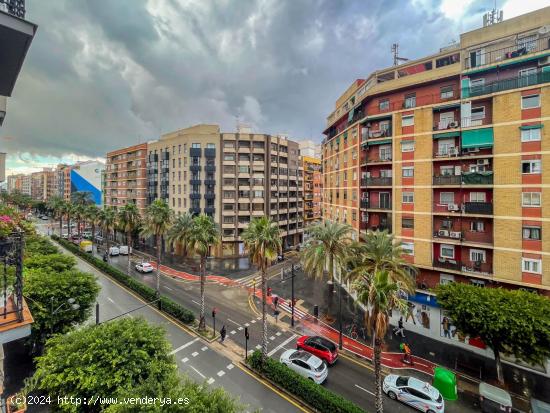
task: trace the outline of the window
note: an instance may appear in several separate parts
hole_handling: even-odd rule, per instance
[[[541,259],[522,258],[522,271],[525,272],[533,273],[538,274],[542,274],[542,264]]]
[[[485,106],[478,106],[474,108],[472,108],[472,113],[471,118],[472,120],[476,120],[485,119]],[[477,126],[475,125],[470,125],[473,126]]]
[[[484,232],[485,230],[484,222],[482,221],[471,221],[470,224],[470,231],[475,232]]]
[[[235,161],[235,154],[224,153],[224,161]]]
[[[235,142],[233,141],[224,141],[223,144],[224,144],[224,148],[235,148]]]
[[[454,86],[444,86],[440,88],[440,95],[441,99],[445,99],[452,98],[454,94],[453,87]]]
[[[223,223],[234,223],[235,219],[235,217],[233,216],[224,216],[223,219]]]
[[[191,146],[191,148],[201,148],[201,144],[199,143],[192,143]]]
[[[389,99],[381,99],[383,100],[379,100],[379,109],[380,111],[389,110],[390,106],[390,104]]]
[[[380,177],[392,177],[392,170],[390,169],[386,169],[388,170],[380,170]]]
[[[403,192],[402,195],[402,202],[405,203],[414,203],[414,192]]]
[[[521,142],[540,141],[541,139],[541,129],[529,129],[525,130],[521,130]]]
[[[405,229],[413,229],[414,227],[414,218],[410,217],[403,217],[402,220],[402,228]]]
[[[440,247],[440,256],[444,258],[454,259],[454,247],[453,245],[441,244]]]
[[[235,191],[224,191],[223,193],[223,197],[226,199],[234,199],[235,197]]]
[[[528,52],[534,51],[536,49],[537,41],[537,34],[533,34],[533,35],[526,36],[522,38],[518,38],[517,41],[517,45],[518,49],[526,48],[525,49],[525,51]]]
[[[523,192],[522,195],[522,206],[527,207],[540,207],[541,205],[541,193],[539,192]]]
[[[471,192],[470,195],[470,202],[486,202],[486,193],[482,192]]]
[[[541,160],[530,160],[526,161],[522,161],[522,174],[540,174],[541,172]]]
[[[524,109],[536,108],[540,107],[540,95],[536,94],[538,95],[522,96],[521,101],[521,108]]]
[[[522,235],[523,239],[528,240],[541,240],[541,228],[539,227],[525,226],[522,229]]]
[[[384,161],[387,160],[392,160],[391,151],[392,150],[391,145],[382,145],[380,146],[379,147],[379,156],[380,160]]]
[[[440,203],[441,205],[445,205],[454,204],[454,198],[455,196],[454,192],[441,192],[440,195]]]
[[[438,142],[438,155],[450,155],[450,154],[455,147],[455,140],[453,139],[439,139]]]
[[[407,115],[402,117],[402,127],[410,126],[414,125],[414,115]]]
[[[440,174],[443,176],[449,176],[454,175],[455,170],[454,166],[441,166],[440,169]]]
[[[485,81],[485,79],[484,78],[480,78],[478,79],[470,80],[470,89],[473,91],[478,91],[482,89],[484,85]]]
[[[485,263],[486,261],[486,250],[470,249],[469,254],[470,261],[473,262]]]
[[[401,141],[401,151],[404,152],[411,152],[415,150],[415,141],[411,140],[404,140],[406,141]]]
[[[404,108],[408,109],[409,108],[414,108],[416,105],[416,94],[414,93],[409,94],[405,95]]]
[[[454,275],[450,274],[440,274],[440,284],[443,285],[451,284],[451,283],[455,282],[455,280]]]
[[[414,243],[412,242],[402,242],[401,245],[402,249],[404,254],[413,256],[414,254]]]
[[[412,167],[402,167],[402,176],[405,177],[413,177],[414,175],[414,167],[410,166]]]
[[[215,144],[213,143],[207,143],[206,146],[206,148],[212,149],[215,148]]]
[[[475,67],[480,66],[485,64],[485,50],[486,49],[482,48],[470,52],[470,67]]]

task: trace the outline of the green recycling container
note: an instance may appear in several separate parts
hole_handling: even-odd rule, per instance
[[[442,396],[446,400],[457,400],[458,396],[457,391],[457,386],[456,375],[451,371],[441,367],[437,367],[434,369],[433,386],[439,390]]]

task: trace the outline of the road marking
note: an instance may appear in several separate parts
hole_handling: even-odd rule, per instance
[[[238,326],[240,326],[242,325],[228,318],[227,321],[228,321]]]
[[[232,364],[230,364],[226,367],[229,371],[230,370],[234,368],[234,365],[231,363]]]
[[[115,303],[110,297],[106,297],[108,301],[109,301],[113,304],[115,304]]]
[[[258,321],[262,320],[262,317],[260,316],[255,319]]]
[[[181,360],[183,363],[186,363],[189,359],[186,357]]]
[[[214,378],[210,378],[207,380],[207,384],[212,385],[210,384],[214,383],[215,379]]]
[[[222,370],[221,370],[216,374],[220,377],[221,377],[226,373]]]
[[[355,383],[355,387],[356,387],[368,393],[373,396],[375,396],[375,393],[372,392],[356,384]]]
[[[276,332],[275,334],[276,336],[280,336],[281,334],[281,332]]]
[[[192,366],[190,366],[192,369],[204,379],[206,379],[206,377],[199,371],[194,367]]]
[[[199,353],[198,352],[194,352],[190,355],[192,355],[192,357],[196,357]]]
[[[198,306],[202,305],[194,300],[190,300],[197,305],[200,305]]]
[[[171,352],[168,354],[172,355],[175,354],[185,348],[191,345],[200,339],[197,337],[189,342],[184,344],[181,346],[175,349]]]
[[[229,333],[233,335],[237,333],[235,332],[237,331],[233,330]]]
[[[268,356],[272,356],[274,354],[280,349],[282,348],[295,338],[298,335],[294,334],[293,335],[273,349],[268,353]]]
[[[256,321],[257,320],[251,320],[251,322],[253,325]]]
[[[262,346],[261,345],[257,345],[256,348],[257,349],[261,349]]]
[[[209,347],[205,346],[201,348],[202,351],[206,351],[208,348]]]
[[[173,289],[167,286],[164,286],[162,287],[168,290],[173,291]]]
[[[244,326],[247,327],[251,324],[248,323],[245,323]]]
[[[272,336],[268,338],[271,340],[272,342],[275,338],[275,336]]]

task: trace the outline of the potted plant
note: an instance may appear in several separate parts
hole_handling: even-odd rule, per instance
[[[27,410],[26,399],[26,394],[22,391],[7,398],[7,413],[23,413]]]

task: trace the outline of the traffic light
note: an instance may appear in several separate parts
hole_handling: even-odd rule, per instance
[[[216,314],[216,309],[215,307],[212,311],[212,317],[215,318]]]
[[[249,336],[248,327],[245,327],[245,339],[248,340],[249,340]]]

